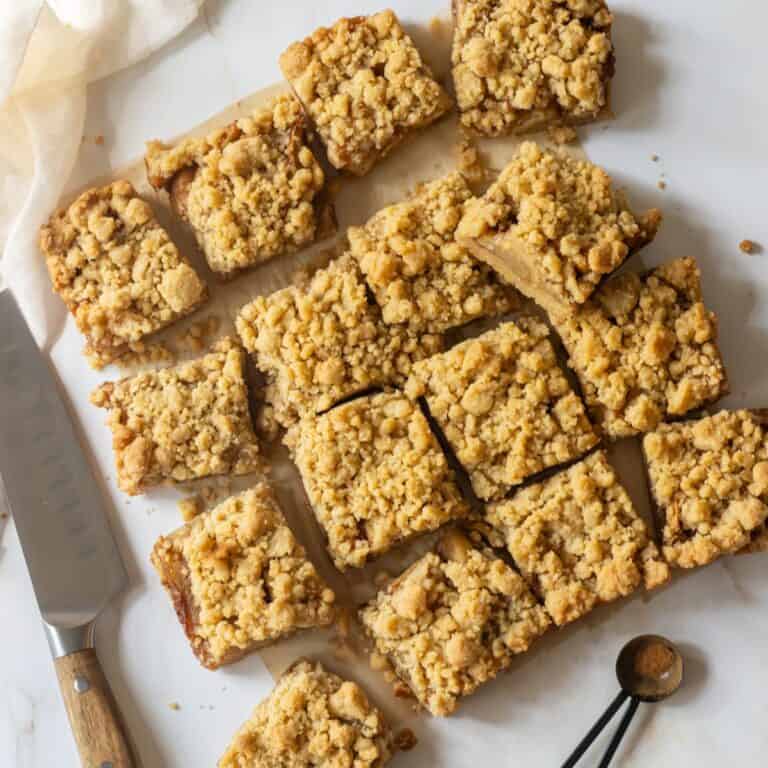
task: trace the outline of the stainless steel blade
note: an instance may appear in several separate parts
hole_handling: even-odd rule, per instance
[[[0,291],[0,473],[43,619],[55,627],[76,627],[92,621],[105,605],[126,583],[126,573],[107,521],[103,501],[50,368],[42,356],[11,293]]]

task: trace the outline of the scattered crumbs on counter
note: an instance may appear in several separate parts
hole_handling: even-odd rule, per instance
[[[196,494],[180,499],[177,503],[177,507],[184,522],[189,522],[203,512],[205,505],[200,495]]]
[[[743,253],[750,254],[756,253],[760,248],[758,244],[753,241],[748,239],[743,239],[739,244],[739,248]]]

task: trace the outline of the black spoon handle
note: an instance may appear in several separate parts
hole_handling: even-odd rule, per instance
[[[626,700],[629,694],[622,690],[617,695],[602,715],[578,745],[568,759],[562,764],[561,768],[573,768],[601,732]]]
[[[609,765],[638,708],[639,703],[639,699],[632,697],[629,706],[622,719],[599,765],[599,768],[608,768]]]

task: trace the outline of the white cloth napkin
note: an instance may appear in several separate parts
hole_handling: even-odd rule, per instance
[[[39,344],[50,345],[64,315],[61,303],[51,301],[50,285],[37,244],[38,229],[55,207],[72,171],[81,141],[86,108],[86,84],[140,61],[181,32],[198,14],[202,0],[7,0],[0,0],[0,254],[0,287],[11,287]]]

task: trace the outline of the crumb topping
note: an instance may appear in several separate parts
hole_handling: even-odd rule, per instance
[[[546,631],[550,623],[545,611],[536,601],[522,578],[490,551],[474,548],[465,537],[454,532],[446,535],[437,550],[421,558],[360,611],[360,618],[378,653],[384,657],[422,705],[434,715],[448,715],[454,711],[461,697],[468,695],[509,665],[514,655],[526,651],[535,639]]]
[[[342,18],[330,28],[321,27],[305,40],[292,44],[280,57],[280,68],[307,111],[326,148],[329,160],[334,167],[362,176],[410,131],[429,125],[451,107],[451,101],[423,62],[417,49],[390,9],[367,17]]]
[[[319,417],[305,417],[288,437],[313,509],[328,538],[328,548],[338,568],[360,567],[369,559],[386,551],[396,544],[424,532],[433,531],[451,519],[466,515],[469,509],[462,499],[452,471],[420,408],[401,395],[385,393],[358,399],[338,407]]]
[[[497,498],[532,475],[584,455],[598,440],[587,418],[582,403],[573,391],[559,366],[545,324],[532,318],[523,318],[515,323],[504,323],[499,328],[464,342],[443,353],[416,364],[406,390],[410,397],[425,397],[431,413],[469,475],[476,494],[483,499]]]
[[[483,316],[505,314],[515,305],[513,289],[501,283],[492,269],[472,256],[465,247],[455,242],[455,231],[461,217],[463,205],[473,195],[461,173],[453,173],[443,178],[425,185],[409,199],[382,209],[363,227],[353,227],[348,230],[350,248],[376,297],[386,323],[406,323],[415,330],[440,332]]]
[[[544,600],[547,611],[558,626],[574,621],[590,611],[596,604],[609,602],[628,595],[641,586],[651,590],[669,580],[669,569],[652,540],[645,522],[638,514],[602,450],[550,478],[518,491],[512,498],[489,506],[486,515],[488,522],[502,534],[508,549],[524,576]]]
[[[334,617],[334,594],[324,583],[291,532],[269,486],[262,483],[224,501],[168,536],[160,537],[153,550],[152,561],[176,603],[181,600],[187,608],[184,624],[194,651],[204,665],[211,668],[233,661],[256,647],[268,644],[299,629],[329,625]]]
[[[99,367],[115,359],[132,345],[193,311],[207,299],[206,286],[157,221],[149,205],[136,192],[129,181],[119,180],[107,186],[88,190],[66,209],[57,211],[41,229],[39,241],[55,292],[61,296],[87,341],[86,352]]]
[[[404,327],[384,325],[377,307],[368,301],[365,282],[353,259],[345,256],[316,272],[306,285],[287,287],[268,296],[258,298],[244,307],[237,318],[237,329],[247,350],[255,355],[256,364],[273,382],[270,392],[276,420],[287,427],[302,415],[324,411],[345,398],[373,387],[402,383],[409,374],[413,363],[442,349],[442,337],[434,335],[419,335]]]
[[[295,251],[316,239],[321,222],[325,176],[310,147],[301,106],[293,96],[280,96],[260,110],[204,137],[186,139],[171,147],[154,140],[147,145],[146,163],[149,180],[157,188],[165,188],[170,192],[174,209],[190,224],[212,270],[225,275],[263,262],[275,256]]]
[[[592,417],[610,438],[621,438],[652,430],[667,416],[679,416],[716,400],[727,391],[726,373],[717,345],[717,319],[702,302],[699,268],[693,258],[673,260],[641,276],[629,273],[615,277],[605,284],[585,306],[569,318],[552,318],[568,352],[571,366],[577,374]]]
[[[242,349],[231,340],[225,338],[210,354],[179,366],[146,373],[118,381],[104,383],[91,394],[91,402],[110,411],[107,422],[112,431],[119,487],[133,496],[167,479],[179,482],[216,474],[245,474],[259,468],[259,450],[252,426],[243,371],[244,357]]]
[[[765,534],[765,524],[768,513],[768,437],[765,413],[741,410],[731,412],[725,411],[693,421],[662,424],[642,440],[652,493],[663,521],[663,553],[669,562],[679,567],[690,568],[706,564],[725,554],[746,548]]]
[[[454,0],[455,20],[452,54],[453,78],[462,124],[485,135],[497,135],[534,129],[551,120],[586,122],[595,118],[608,103],[608,84],[614,70],[614,54],[611,38],[612,16],[603,0]]]
[[[219,768],[265,768],[269,766],[289,768],[382,768],[389,760],[394,750],[393,735],[381,712],[370,703],[364,692],[356,683],[345,680],[325,670],[321,665],[304,660],[293,665],[279,680],[271,695],[258,706],[251,717],[240,729],[219,763]]]
[[[551,301],[564,307],[585,302],[605,276],[616,270],[629,255],[654,239],[662,216],[656,208],[639,217],[634,216],[613,188],[611,177],[600,167],[564,154],[547,151],[531,141],[521,145],[517,156],[501,173],[484,195],[469,202],[457,230],[457,238],[462,242],[478,241],[479,246],[497,253],[509,266],[509,278],[524,292],[531,294],[530,283]],[[540,301],[539,292],[534,292],[532,297]]]

